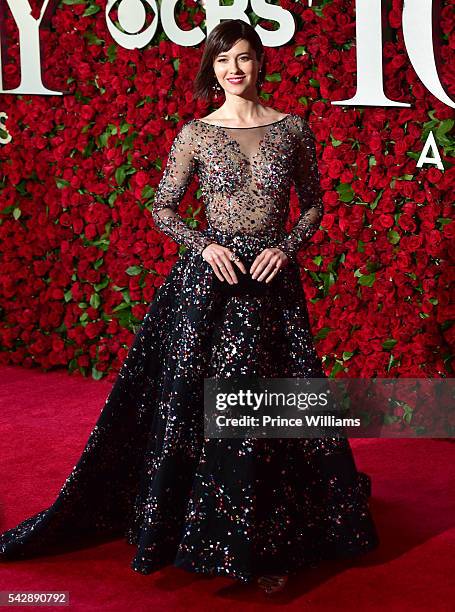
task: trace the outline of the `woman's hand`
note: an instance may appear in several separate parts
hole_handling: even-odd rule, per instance
[[[250,270],[253,278],[263,282],[264,278],[266,283],[270,282],[282,268],[286,267],[288,263],[288,256],[276,247],[264,249],[256,258],[251,266]]]
[[[233,261],[230,257],[237,257],[231,250],[216,243],[211,243],[201,253],[203,259],[209,263],[219,280],[223,282],[226,279],[229,284],[233,284],[238,282],[232,263],[235,263],[242,272],[246,274],[247,271],[240,259]]]

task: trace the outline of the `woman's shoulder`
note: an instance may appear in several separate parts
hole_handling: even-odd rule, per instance
[[[305,133],[309,130],[309,125],[303,114],[294,111],[286,114],[282,113],[281,118],[277,118],[275,122],[281,124],[284,128],[289,130],[292,132],[300,134]]]
[[[295,112],[293,112],[289,114],[289,118],[292,120],[293,124],[299,127],[304,127],[308,126],[308,122],[306,118],[305,118],[303,114]]]
[[[290,116],[291,120],[290,125],[293,131],[297,133],[302,139],[314,138],[314,133],[310,125],[309,120],[305,118],[302,114],[296,113],[291,113]]]

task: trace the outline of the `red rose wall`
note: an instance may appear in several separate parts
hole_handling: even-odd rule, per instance
[[[105,0],[63,0],[52,17],[50,29],[41,31],[43,79],[47,87],[68,92],[64,96],[0,95],[0,110],[7,114],[6,128],[13,140],[0,147],[0,325],[1,363],[43,368],[64,367],[75,373],[113,380],[154,295],[178,257],[179,246],[156,229],[150,215],[154,196],[173,137],[184,121],[207,114],[218,105],[192,100],[194,72],[204,47],[186,48],[174,44],[160,32],[145,49],[129,51],[111,39],[104,19]],[[387,1],[384,23],[384,89],[391,99],[412,103],[410,108],[333,106],[330,101],[347,99],[356,93],[354,0],[321,1],[309,9],[306,3],[281,1],[280,5],[292,12],[298,25],[292,42],[278,48],[267,48],[268,74],[262,93],[263,100],[281,111],[303,114],[315,133],[325,211],[320,229],[299,256],[315,341],[328,375],[358,377],[436,377],[453,375],[454,308],[450,300],[454,228],[452,213],[455,171],[453,138],[454,110],[432,96],[419,81],[406,55],[401,27],[402,0]],[[455,92],[454,51],[454,3],[441,1],[441,81],[453,100]],[[4,62],[4,88],[14,88],[20,81],[19,54],[15,25],[2,1],[8,32],[8,63]],[[192,227],[206,227],[196,176],[179,209]],[[181,29],[204,24],[204,6],[189,0],[178,5],[177,16]],[[416,163],[430,129],[434,133],[445,171],[428,165],[418,168]],[[299,211],[293,192],[289,230]],[[273,28],[273,23],[260,20],[263,27]],[[42,1],[30,2],[38,10]]]

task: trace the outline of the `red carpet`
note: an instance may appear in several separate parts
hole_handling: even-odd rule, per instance
[[[323,567],[302,573],[292,583],[288,592],[269,600],[253,587],[242,586],[227,578],[210,578],[189,573],[171,566],[148,576],[135,573],[129,566],[135,548],[121,540],[72,553],[0,564],[0,591],[70,591],[70,610],[134,611],[229,610],[235,605],[240,612],[277,607],[289,610],[367,610],[452,612],[455,598],[454,580],[455,504],[454,454],[455,443],[435,440],[352,440],[352,444],[358,469],[371,474],[373,494],[371,506],[381,540],[380,548],[348,566],[340,562],[328,562]],[[0,368],[1,423],[0,512],[0,531],[4,531],[53,502],[65,479],[78,459],[112,384],[97,382],[59,372],[45,373],[13,367]]]

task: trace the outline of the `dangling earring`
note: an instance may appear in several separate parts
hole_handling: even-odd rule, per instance
[[[214,85],[213,84],[212,88],[214,92],[214,95],[217,96],[221,91],[221,87],[218,82],[217,80]]]
[[[261,66],[258,74],[258,78],[256,83],[259,90],[262,88],[264,80],[260,75],[260,73],[262,69],[262,64]]]

